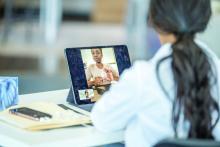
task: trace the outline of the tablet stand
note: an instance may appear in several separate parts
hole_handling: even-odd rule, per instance
[[[72,86],[69,90],[69,92],[67,98],[67,102],[73,105],[83,109],[87,111],[91,111],[93,104],[78,105],[75,100],[75,97],[73,93],[73,89]]]
[[[71,87],[69,90],[67,98],[67,102],[71,103],[72,104],[76,104],[75,99],[75,97],[73,93],[74,92],[72,86]]]

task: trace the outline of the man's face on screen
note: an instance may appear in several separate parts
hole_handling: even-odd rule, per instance
[[[103,58],[102,54],[102,50],[100,49],[93,49],[91,50],[93,58],[96,63],[101,63],[102,61],[102,56]]]

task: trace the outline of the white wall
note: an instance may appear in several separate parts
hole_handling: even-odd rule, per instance
[[[216,54],[220,57],[220,14],[217,14],[213,15],[213,16],[207,29],[204,33],[199,35],[198,38],[205,42]]]

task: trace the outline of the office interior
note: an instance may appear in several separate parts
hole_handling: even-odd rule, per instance
[[[66,89],[70,87],[70,80],[64,53],[64,48],[93,46],[127,44],[132,62],[140,59],[149,60],[156,52],[160,45],[159,41],[156,34],[147,23],[147,4],[148,0],[51,0],[0,0],[0,76],[18,76],[19,80],[19,93],[23,94],[62,89]],[[211,21],[206,32],[198,35],[198,38],[207,43],[220,58],[220,43],[219,39],[220,29],[220,0],[212,0],[213,14]]]

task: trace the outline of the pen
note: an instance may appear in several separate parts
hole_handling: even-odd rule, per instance
[[[75,110],[70,108],[63,104],[57,104],[57,105],[66,110],[70,110],[74,112],[79,114],[83,115],[85,115]]]

